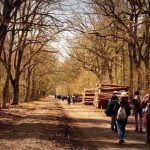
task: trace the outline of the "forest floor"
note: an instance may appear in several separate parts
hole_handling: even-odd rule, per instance
[[[105,150],[120,150],[118,149],[127,150],[150,150],[150,145],[145,144],[146,138],[145,131],[142,133],[134,131],[133,118],[129,118],[129,124],[127,125],[127,129],[125,141],[125,144],[119,146],[117,142],[117,137],[116,133],[110,130],[110,118],[105,116],[104,112],[91,106],[86,106],[80,103],[75,104],[67,105],[66,101],[58,101],[48,96],[47,98],[36,101],[29,103],[23,103],[18,106],[12,106],[8,109],[4,109],[0,111],[0,150],[72,150],[96,150],[100,149]]]

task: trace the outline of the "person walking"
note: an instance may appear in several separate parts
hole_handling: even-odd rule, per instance
[[[133,104],[134,108],[135,122],[135,131],[139,131],[142,132],[142,106],[141,97],[139,91],[136,91],[134,94]]]
[[[76,95],[75,97],[73,94],[72,99],[73,104],[75,104],[76,100]]]
[[[146,113],[146,131],[147,143],[150,144],[150,103],[147,103],[147,105],[146,110],[147,108]]]
[[[113,131],[117,131],[116,123],[115,120],[116,118],[114,117],[116,117],[114,113],[113,112],[113,107],[114,107],[117,102],[118,104],[118,95],[117,97],[118,92],[116,90],[115,92],[114,90],[113,95],[109,101],[108,104],[108,106],[110,110],[112,115],[111,116],[111,130]]]
[[[127,96],[125,97],[120,97],[120,99],[118,103],[114,106],[114,112],[116,120],[117,132],[119,140],[118,143],[121,144],[125,143],[124,139],[125,133],[125,129],[128,119],[128,118],[130,115],[130,107],[128,103],[128,98]]]
[[[150,94],[146,94],[144,97],[142,102],[144,107],[142,110],[143,114],[143,118],[146,129],[146,143],[149,144],[150,144]]]
[[[67,99],[68,105],[70,105],[71,101],[71,96],[68,96]]]

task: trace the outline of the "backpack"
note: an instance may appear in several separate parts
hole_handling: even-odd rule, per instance
[[[117,120],[126,120],[127,116],[126,111],[124,107],[120,107],[118,110],[117,115]]]
[[[105,114],[110,117],[113,115],[113,109],[115,105],[117,102],[116,100],[110,100],[109,104],[108,105],[105,110]]]
[[[112,113],[110,109],[110,106],[107,106],[104,112],[105,112],[106,116],[107,116],[111,117],[112,115]]]

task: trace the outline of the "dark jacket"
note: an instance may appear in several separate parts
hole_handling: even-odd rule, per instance
[[[135,114],[142,114],[142,108],[143,108],[139,100],[135,98],[134,100],[133,98],[133,102]]]
[[[122,101],[120,105],[120,103],[116,103],[116,104],[113,109],[113,112],[116,118],[117,114],[117,113],[121,105],[124,106],[127,116],[126,120],[124,120],[126,123],[128,119],[128,115],[129,117],[131,113],[130,109],[131,110],[129,105],[127,101]],[[123,120],[116,120],[118,121],[122,121]],[[122,103],[123,103],[123,104],[122,105]]]

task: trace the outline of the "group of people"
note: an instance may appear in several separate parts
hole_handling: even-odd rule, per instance
[[[70,104],[71,104],[71,101],[74,105],[76,101],[76,96],[72,95],[73,96],[68,95],[68,96],[59,95],[55,95],[55,99],[62,100],[62,101],[67,100],[67,103]]]
[[[124,140],[125,132],[125,128],[128,121],[128,118],[131,114],[131,108],[133,108],[133,112],[135,119],[135,131],[139,131],[142,132],[143,130],[143,120],[144,120],[146,127],[147,139],[147,143],[149,143],[150,145],[150,95],[148,94],[146,95],[142,98],[138,90],[134,94],[133,102],[131,105],[131,103],[129,104],[127,92],[122,92],[120,96],[118,96],[118,92],[116,91],[114,91],[113,95],[109,101],[108,100],[108,105],[105,111],[107,115],[107,116],[111,116],[111,129],[117,132],[119,140],[118,142],[119,144],[123,144],[125,142]]]

